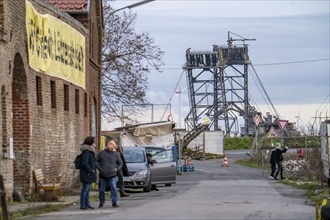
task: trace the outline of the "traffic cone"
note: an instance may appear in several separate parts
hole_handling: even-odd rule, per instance
[[[225,156],[223,162],[223,166],[225,167],[229,167],[227,156]]]
[[[191,157],[188,157],[187,160],[187,166],[190,166],[191,164]]]

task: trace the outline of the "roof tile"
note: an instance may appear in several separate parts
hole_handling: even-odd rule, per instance
[[[77,11],[87,11],[88,0],[44,0],[47,2],[53,5],[63,11],[70,11],[68,12]]]

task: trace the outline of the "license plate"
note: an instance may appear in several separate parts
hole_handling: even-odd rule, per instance
[[[130,177],[123,177],[124,182],[127,182],[131,181]]]

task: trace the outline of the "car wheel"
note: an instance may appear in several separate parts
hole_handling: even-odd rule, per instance
[[[165,184],[165,186],[171,186],[171,184]]]
[[[150,192],[151,190],[151,178],[150,178],[147,186],[143,188],[143,191],[146,192]]]

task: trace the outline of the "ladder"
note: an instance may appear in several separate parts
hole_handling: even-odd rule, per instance
[[[193,140],[200,134],[209,128],[209,124],[204,124],[200,123],[190,131],[183,137],[182,144],[182,148],[183,150],[187,148],[188,144]]]

